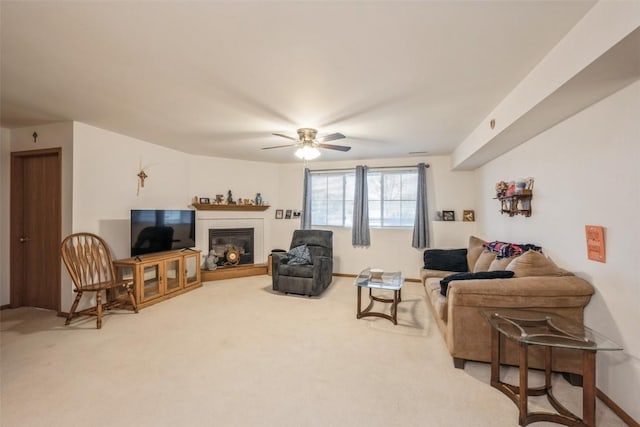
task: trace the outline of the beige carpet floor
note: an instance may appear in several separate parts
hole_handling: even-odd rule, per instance
[[[489,365],[469,362],[464,370],[455,370],[440,333],[432,320],[421,284],[406,283],[399,309],[399,326],[380,318],[355,319],[356,291],[350,278],[337,278],[319,299],[272,293],[269,275],[205,283],[201,288],[142,310],[137,314],[121,310],[105,315],[102,330],[95,330],[95,318],[77,319],[68,327],[53,312],[29,308],[1,310],[1,372],[0,423],[3,427],[24,426],[463,426],[517,426],[517,408],[506,396],[489,386]],[[581,413],[581,390],[556,377],[553,388],[568,407]],[[599,426],[620,426],[624,425],[605,405],[598,401],[597,414]],[[505,368],[503,377],[517,383],[516,370]],[[534,372],[531,383],[542,381]],[[534,409],[545,405],[536,401]]]

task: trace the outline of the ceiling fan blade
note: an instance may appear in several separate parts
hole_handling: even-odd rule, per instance
[[[329,144],[319,144],[318,146],[319,148],[323,148],[341,151],[346,152],[350,150],[352,148],[348,146],[335,145]]]
[[[289,145],[283,145],[275,146],[265,147],[261,149],[263,150],[274,149],[279,148],[292,147],[297,145],[299,144],[287,144]]]
[[[278,133],[273,133],[273,135],[282,137],[288,139],[298,142],[300,140],[297,138],[286,135]]]
[[[345,138],[345,135],[342,134],[338,132],[330,134],[317,138],[317,141],[321,143]]]

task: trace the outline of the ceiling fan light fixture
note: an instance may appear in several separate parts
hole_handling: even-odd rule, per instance
[[[303,160],[311,160],[315,159],[320,156],[320,152],[317,148],[306,144],[296,150],[295,156]]]

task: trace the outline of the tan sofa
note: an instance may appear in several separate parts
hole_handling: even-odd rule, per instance
[[[442,333],[457,368],[463,368],[466,360],[490,362],[490,327],[478,310],[488,308],[515,308],[555,313],[579,322],[583,322],[583,311],[595,290],[588,282],[560,268],[539,252],[528,251],[518,257],[496,260],[496,255],[483,248],[483,240],[471,236],[467,250],[467,261],[470,271],[512,270],[516,275],[512,278],[474,280],[454,280],[449,283],[446,297],[441,295],[440,280],[454,272],[421,268],[421,275],[436,323]],[[574,350],[553,349],[553,371],[582,374],[582,354]],[[503,363],[518,366],[517,347],[507,339]],[[536,368],[544,368],[541,348],[535,348],[530,351],[529,366]]]

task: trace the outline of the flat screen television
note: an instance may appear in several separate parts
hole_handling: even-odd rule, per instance
[[[191,248],[195,246],[195,211],[191,210],[131,210],[131,257],[153,253],[180,249]]]

